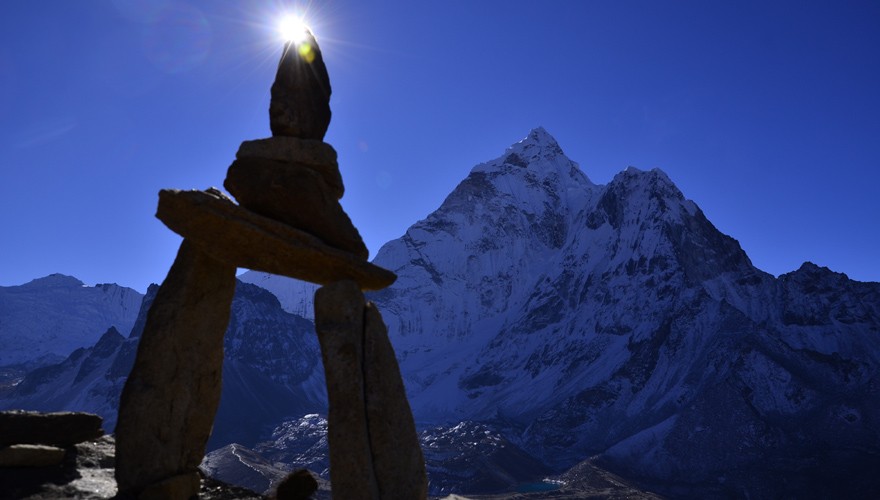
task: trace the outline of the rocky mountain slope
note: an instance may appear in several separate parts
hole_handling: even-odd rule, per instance
[[[274,295],[256,286],[239,282],[233,301],[229,326],[224,340],[223,392],[209,447],[214,448],[233,442],[252,444],[284,417],[325,410],[326,397],[317,341],[311,322],[283,311]],[[126,339],[114,327],[107,331],[93,347],[77,349],[63,362],[33,370],[0,401],[0,409],[23,409],[43,411],[75,410],[96,413],[104,419],[104,427],[109,433],[115,428],[119,399],[125,379],[130,372],[147,312],[158,288],[153,284],[144,299],[136,323]]]
[[[675,494],[751,494],[766,496],[810,493],[816,481],[846,481],[857,494],[864,465],[878,466],[880,438],[877,433],[880,342],[880,284],[856,282],[811,263],[778,279],[755,268],[735,240],[719,232],[662,171],[628,168],[605,185],[592,184],[544,129],[536,129],[493,161],[477,165],[436,211],[381,248],[374,262],[399,274],[396,284],[372,296],[386,318],[417,421],[423,424],[452,424],[465,420],[507,422],[506,437],[551,467],[563,470],[593,455],[604,465]],[[255,273],[244,278],[300,300],[286,306],[304,308],[297,282]]]
[[[54,274],[19,286],[0,287],[0,371],[12,369],[16,367],[28,369],[60,361],[76,349],[93,345],[106,330],[112,327],[120,331],[129,331],[135,320],[143,296],[135,290],[113,284],[100,284],[90,288],[75,278],[58,274]]]
[[[430,480],[430,495],[439,497],[466,492],[468,496],[504,492],[515,493],[515,498],[659,498],[634,486],[625,480],[589,463],[580,464],[562,476],[551,476],[552,470],[511,442],[487,423],[463,422],[453,426],[438,426],[423,430],[419,437],[425,458]],[[327,420],[316,414],[286,420],[273,430],[270,438],[250,449],[235,442],[206,455],[201,467],[205,474],[227,483],[243,486],[258,492],[269,492],[286,473],[292,470],[307,469],[317,474],[321,491],[329,490],[329,471],[327,433]]]
[[[734,239],[719,232],[661,170],[626,169],[605,185],[593,184],[544,129],[535,130],[496,159],[476,166],[436,211],[381,248],[374,262],[399,274],[396,284],[372,296],[387,323],[422,438],[434,492],[512,491],[547,473],[570,486],[585,478],[597,478],[593,491],[614,483],[612,472],[672,497],[867,497],[880,488],[875,471],[880,465],[880,283],[858,283],[812,263],[777,278],[756,269]],[[326,474],[320,423],[326,400],[313,327],[307,319],[282,311],[275,296],[255,286],[240,283],[226,340],[224,392],[211,446],[218,469],[252,461],[269,468],[260,485],[277,470],[303,466]],[[63,363],[28,376],[1,405],[7,407],[47,404],[108,414],[128,369],[138,326],[127,339],[109,330],[93,348],[75,352]],[[248,273],[241,278],[272,291],[289,311],[309,313],[314,286],[260,273]]]

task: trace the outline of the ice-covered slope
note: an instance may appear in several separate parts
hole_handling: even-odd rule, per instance
[[[393,286],[372,295],[388,324],[416,419],[423,424],[474,420],[510,422],[509,438],[551,465],[562,468],[597,454],[610,466],[670,486],[699,484],[709,489],[735,483],[752,492],[791,493],[792,485],[773,484],[773,476],[807,467],[803,454],[835,457],[831,467],[820,467],[828,477],[843,477],[858,464],[875,464],[880,453],[880,439],[872,429],[880,418],[878,386],[880,347],[880,284],[858,282],[811,264],[778,279],[755,268],[734,238],[719,233],[694,202],[687,200],[665,173],[628,168],[605,185],[593,185],[543,129],[536,129],[493,161],[477,165],[436,211],[381,248],[373,262],[399,274]],[[309,293],[298,284],[259,276],[305,306]]]
[[[90,288],[75,278],[58,274],[54,274],[19,286],[0,287],[0,367],[15,365],[34,367],[62,360],[76,349],[93,345],[105,331],[112,327],[121,332],[128,332],[134,323],[143,295],[132,289],[112,284],[100,284]]]
[[[313,297],[318,285],[262,272],[248,271],[237,277],[240,281],[256,285],[269,291],[277,297],[284,310],[310,320],[314,319]]]
[[[535,286],[561,266],[561,250],[570,244],[578,215],[596,194],[596,188],[543,129],[536,129],[527,138],[511,147],[499,159],[476,166],[469,175],[447,198],[438,210],[411,227],[404,236],[382,246],[374,262],[397,273],[398,279],[394,286],[371,296],[380,306],[387,320],[416,413],[423,419],[451,420],[473,416],[472,399],[461,391],[458,383],[478,361],[478,354],[509,321],[511,313],[526,310]]]

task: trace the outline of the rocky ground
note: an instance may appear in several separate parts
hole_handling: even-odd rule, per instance
[[[78,444],[68,452],[63,463],[59,466],[35,468],[0,468],[0,498],[36,500],[65,498],[91,500],[116,498],[116,482],[114,476],[115,454],[115,444],[112,436],[104,436],[95,440]],[[611,499],[654,500],[662,497],[636,489],[608,472],[585,464],[579,470],[567,472],[566,485],[551,491],[540,491],[495,495],[462,496],[456,495],[447,496],[443,500],[490,500],[513,499],[523,500],[564,499]],[[203,476],[199,498],[207,500],[260,500],[268,498],[243,488],[236,487]],[[329,491],[321,489],[313,498],[318,499],[329,498]]]
[[[116,498],[116,482],[114,477],[115,453],[115,443],[112,436],[103,436],[95,440],[81,443],[68,451],[62,464],[58,466],[34,468],[0,468],[0,498],[36,500],[65,498],[94,500]],[[457,495],[446,496],[444,500],[490,500],[513,499],[531,500],[548,499],[660,499],[661,497],[633,488],[624,481],[600,469],[585,464],[578,470],[567,473],[565,486],[551,491],[539,491],[498,495],[461,496]],[[259,500],[268,498],[243,488],[232,486],[203,476],[199,498],[209,500]],[[329,491],[322,489],[312,498],[318,499],[329,498]]]
[[[107,499],[116,497],[117,489],[114,476],[115,454],[115,443],[112,436],[103,436],[95,440],[81,443],[68,450],[63,462],[57,466],[25,468],[26,467],[0,468],[0,498],[37,500],[44,499],[73,498],[78,499]],[[222,500],[236,499],[255,500],[265,498],[248,490],[232,486],[207,478],[203,478],[199,497],[203,499]]]
[[[585,461],[560,476],[554,476],[552,482],[544,483],[536,483],[530,492],[512,493],[496,495],[478,495],[465,497],[453,495],[443,500],[583,500],[587,499],[598,500],[661,500],[665,497],[643,490],[624,479],[594,465],[589,461]]]
[[[94,414],[70,412],[43,413],[15,410],[0,412],[0,499],[126,499],[117,493],[116,444],[114,436],[103,434],[101,418]],[[269,462],[255,452],[240,445],[232,445],[208,455],[200,467],[198,497],[204,499],[230,499],[327,500],[331,498],[330,483],[309,469],[309,465],[294,467],[295,473],[281,462]],[[534,476],[538,482],[516,486],[517,493],[467,496],[476,499],[552,499],[599,498],[655,499],[660,497],[645,492],[587,460],[563,474],[539,481],[543,473]],[[195,483],[182,489],[166,481],[160,489],[154,488],[148,498],[185,498],[195,492]],[[399,469],[393,469],[391,480],[404,482],[408,475]],[[474,440],[487,432],[477,425],[469,439]],[[391,498],[422,497],[423,493],[415,495],[390,493]],[[429,448],[439,453],[437,436],[429,442]],[[455,494],[444,496],[444,500],[459,500],[467,498]],[[439,488],[442,496],[456,488]],[[478,444],[475,440],[474,445],[484,449],[491,448],[487,443]],[[466,489],[479,490],[479,480]],[[354,483],[352,492],[357,493],[360,485]],[[500,475],[507,469],[495,467]],[[465,457],[466,468],[470,469],[469,460]]]

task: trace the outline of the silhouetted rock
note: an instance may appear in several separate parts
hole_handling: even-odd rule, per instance
[[[318,482],[308,470],[301,469],[291,473],[283,479],[277,488],[274,496],[276,500],[308,500],[318,489]]]
[[[87,500],[108,499],[114,498],[120,500],[132,498],[124,495],[117,496],[117,486],[114,478],[115,448],[113,437],[108,435],[95,440],[78,444],[67,450],[60,465],[45,467],[0,467],[0,499],[27,499],[34,500],[66,498]],[[196,480],[200,480],[200,487],[197,491],[199,500],[262,500],[266,497],[239,487],[234,487],[217,480],[207,477],[200,478],[196,475]]]
[[[312,168],[266,159],[247,158],[237,160],[229,167],[224,185],[243,207],[316,236],[330,246],[346,251],[366,260],[368,256],[368,251],[355,227],[339,203],[337,194],[325,181],[323,176]]]
[[[187,472],[187,473],[176,475],[148,486],[138,495],[137,500],[187,500],[198,494],[200,487],[200,476],[198,472]]]
[[[373,303],[366,303],[364,318],[364,367],[365,401],[372,457],[380,498],[387,499],[405,498],[414,499],[427,497],[428,487],[425,464],[411,411],[406,395],[395,354],[387,335],[387,329],[377,308]]]
[[[116,427],[117,463],[116,475],[120,492],[138,493],[148,487],[177,476],[195,473],[204,453],[221,393],[221,375],[223,355],[223,338],[227,325],[235,284],[235,266],[216,260],[185,239],[172,267],[159,290],[149,313],[139,345],[135,363],[121,396],[118,422]],[[198,491],[198,483],[184,477],[160,488],[172,487],[182,492],[194,484],[196,490],[180,498],[187,498]]]
[[[331,145],[320,141],[281,136],[242,142],[236,154],[237,159],[261,159],[272,160],[294,164],[311,168],[319,172],[333,191],[337,199],[343,198],[344,190],[343,181],[338,168],[337,154]]]
[[[380,317],[373,310],[370,331],[376,338],[364,366],[364,299],[361,289],[381,289],[395,281],[395,274],[367,263],[368,249],[338,201],[344,191],[333,148],[321,143],[330,121],[330,83],[318,45],[310,32],[304,42],[287,44],[271,91],[270,124],[274,138],[243,144],[237,158],[229,168],[224,186],[238,199],[240,206],[214,188],[204,191],[161,190],[156,217],[184,238],[176,260],[150,308],[134,364],[121,395],[117,426],[117,480],[121,496],[136,495],[140,499],[187,499],[199,492],[197,468],[203,456],[220,399],[224,333],[228,324],[237,266],[329,285],[315,307],[322,314],[317,322],[330,400],[330,436],[334,496],[341,498],[425,498],[426,484],[421,456],[412,423],[396,361]],[[370,411],[377,420],[394,413],[376,428],[382,490],[377,486],[364,398],[364,369],[378,363],[372,378],[377,401]],[[316,481],[309,475],[291,476],[278,492],[282,498],[306,498],[317,489]],[[403,437],[388,435],[389,425],[400,427]],[[402,448],[400,458],[393,457],[395,447]],[[408,476],[400,481],[394,473]]]
[[[16,410],[0,412],[0,446],[5,446],[13,444],[41,444],[66,447],[88,440],[93,440],[103,435],[102,418],[94,414],[70,412],[42,413]]]
[[[273,135],[322,140],[329,125],[331,114],[329,103],[331,88],[329,78],[320,49],[314,37],[309,33],[306,40],[297,44],[291,43],[286,44],[271,91],[270,113],[270,125]]]
[[[63,460],[65,455],[65,449],[53,446],[28,444],[16,444],[4,448],[0,448],[0,467],[42,467],[56,465],[60,464]]]
[[[326,284],[347,279],[354,280],[363,290],[379,290],[394,282],[396,277],[392,272],[374,265],[350,253],[328,246],[315,236],[250,211],[237,205],[216,190],[196,191],[162,190],[157,215],[169,228],[186,237],[216,259],[241,267],[268,272],[320,284]]]
[[[334,498],[380,498],[373,468],[366,411],[364,402],[363,349],[364,323],[364,299],[357,284],[350,281],[341,281],[319,288],[315,295],[315,325],[321,347],[328,397],[328,439],[330,451],[330,473]]]
[[[60,464],[46,467],[14,467],[10,468],[0,467],[0,499],[49,499],[66,498],[89,499],[106,499],[114,497],[117,491],[112,469],[114,445],[111,436],[103,436],[98,439],[77,444],[62,453],[63,459]]]
[[[331,482],[334,496],[340,498],[422,499],[427,497],[427,480],[424,461],[396,359],[380,314],[373,304],[367,304],[356,283],[348,280],[321,287],[315,294],[315,324],[321,346],[329,404],[328,419],[328,434]]]

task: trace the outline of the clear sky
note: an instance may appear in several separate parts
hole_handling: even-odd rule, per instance
[[[626,166],[663,169],[720,230],[738,239],[757,267],[778,276],[809,260],[863,281],[880,281],[880,1],[664,1],[588,0],[574,1],[361,1],[292,2],[201,0],[36,0],[4,3],[0,23],[0,285],[15,285],[55,272],[73,275],[90,284],[114,282],[141,290],[165,277],[181,239],[154,218],[158,189],[219,187],[241,141],[269,136],[268,111],[269,90],[282,46],[273,29],[282,10],[305,11],[322,47],[333,85],[333,120],[325,140],[337,149],[347,190],[342,202],[374,255],[380,246],[435,209],[475,164],[496,157],[536,126],[543,125],[594,182],[604,184]]]

